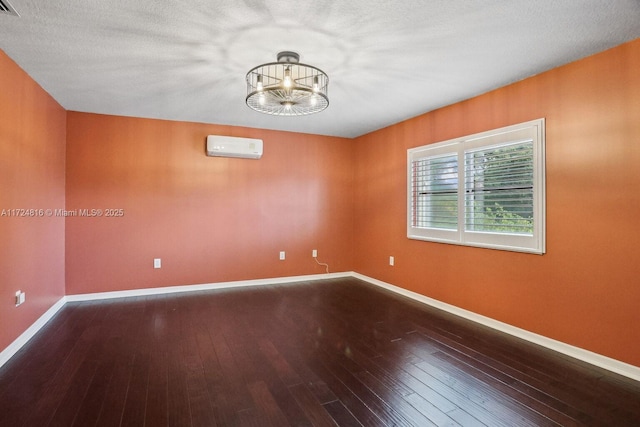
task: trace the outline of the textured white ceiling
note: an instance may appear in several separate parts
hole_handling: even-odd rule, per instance
[[[422,0],[385,1],[367,0],[331,1],[271,0],[110,0],[9,0],[21,17],[0,15],[0,47],[67,110],[234,125],[349,137],[361,135],[448,104],[456,102],[640,37],[640,2],[636,0]],[[255,112],[245,105],[245,73],[258,64],[275,61],[276,53],[283,50],[293,50],[301,54],[301,61],[323,69],[330,76],[330,105],[326,111],[307,117],[274,117]]]

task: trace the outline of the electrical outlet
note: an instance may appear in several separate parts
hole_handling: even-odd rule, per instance
[[[313,249],[312,252],[312,257],[315,258],[317,257],[317,249]]]
[[[279,255],[279,259],[281,260],[285,260],[285,251],[280,251]]]
[[[26,299],[26,293],[19,290],[15,294],[15,305],[16,307],[24,303]]]
[[[395,261],[394,256],[390,256],[389,259],[389,264],[390,266],[394,266]]]
[[[159,258],[155,258],[154,261],[154,269],[160,269],[161,267],[161,259]]]

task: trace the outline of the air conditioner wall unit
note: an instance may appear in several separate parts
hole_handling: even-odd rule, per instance
[[[259,139],[212,135],[207,135],[206,150],[207,156],[218,157],[249,158],[247,159],[260,159],[263,153],[263,141]]]

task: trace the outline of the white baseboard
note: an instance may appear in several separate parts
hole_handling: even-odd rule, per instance
[[[513,326],[479,314],[454,306],[396,286],[358,273],[353,273],[352,276],[372,284],[389,290],[417,301],[503,332],[577,359],[638,381],[640,381],[640,367],[629,364],[574,346]]]
[[[336,278],[353,277],[447,312],[542,346],[574,358],[636,380],[640,382],[640,367],[632,365],[519,328],[496,320],[422,295],[355,272],[310,275],[201,284],[97,293],[69,295],[62,298],[57,302],[21,335],[5,349],[0,354],[0,368],[31,339],[67,302],[84,301],[185,292],[254,286],[259,286]]]
[[[62,297],[40,317],[15,340],[6,348],[0,353],[0,368],[15,354],[51,319],[55,316],[60,309],[66,304],[66,297]]]
[[[210,290],[242,287],[272,285],[276,284],[300,282],[336,278],[349,277],[354,274],[351,272],[342,272],[340,273],[334,273],[274,278],[224,282],[190,285],[173,286],[156,288],[138,289],[119,291],[84,294],[66,295],[66,302],[84,301],[117,298],[152,295]]]

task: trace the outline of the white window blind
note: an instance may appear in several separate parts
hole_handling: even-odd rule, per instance
[[[538,253],[544,253],[545,230],[544,205],[544,119],[534,121],[408,150],[408,205],[407,232],[408,238]]]
[[[412,222],[415,227],[429,227],[456,230],[458,225],[458,167],[456,155],[447,155],[430,158],[418,159],[412,163],[413,184],[412,189],[414,196],[412,210]]]
[[[534,185],[533,174],[533,141],[526,141],[503,146],[469,151],[465,152],[465,230],[487,232],[505,232],[531,235],[533,231]]]

